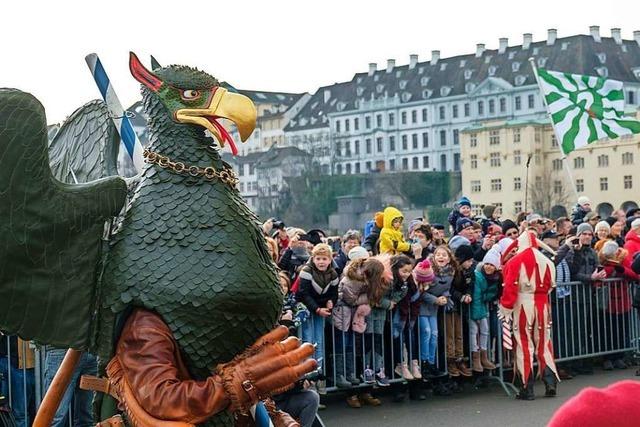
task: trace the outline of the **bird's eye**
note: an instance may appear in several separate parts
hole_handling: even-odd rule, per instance
[[[182,90],[181,95],[182,99],[187,100],[194,100],[200,97],[200,92],[197,90]]]

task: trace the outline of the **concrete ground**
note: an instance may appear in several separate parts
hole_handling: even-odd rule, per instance
[[[428,391],[428,399],[420,402],[407,400],[402,403],[393,403],[389,393],[379,395],[383,401],[383,405],[378,407],[363,407],[359,409],[349,408],[344,401],[343,395],[330,396],[322,400],[327,404],[328,408],[319,412],[326,426],[346,426],[350,427],[371,426],[400,426],[404,427],[419,426],[458,427],[462,426],[485,427],[505,426],[532,427],[545,426],[555,410],[585,387],[603,387],[624,379],[640,379],[635,376],[635,367],[624,370],[606,371],[596,370],[595,375],[580,375],[573,379],[564,381],[558,385],[558,396],[554,398],[544,398],[544,385],[540,382],[536,383],[536,400],[524,402],[508,397],[499,386],[493,385],[483,389],[474,389],[470,383],[465,385],[465,392],[448,397],[433,396]]]

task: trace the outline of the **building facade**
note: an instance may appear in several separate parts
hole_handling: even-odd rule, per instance
[[[513,217],[523,210],[532,211],[554,217],[566,215],[576,203],[578,196],[587,195],[601,216],[609,215],[614,209],[626,209],[637,206],[640,183],[636,163],[640,155],[640,135],[626,136],[613,140],[602,140],[572,152],[564,159],[552,128],[546,120],[515,121],[489,121],[477,124],[463,131],[461,137],[462,189],[471,200],[474,211],[479,214],[483,205],[490,204],[501,206],[505,217]],[[575,188],[571,181],[567,166],[570,170]]]

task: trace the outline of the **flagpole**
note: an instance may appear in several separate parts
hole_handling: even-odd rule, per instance
[[[569,168],[568,155],[562,150],[562,141],[559,137],[553,124],[550,111],[544,95],[544,91],[542,88],[534,58],[530,56],[529,61],[532,68],[537,84],[542,95],[543,103],[545,106],[549,120],[551,121],[551,126],[553,130],[556,140],[560,148],[562,155],[561,159],[562,159],[577,200],[578,196],[578,193],[576,185],[570,167]]]

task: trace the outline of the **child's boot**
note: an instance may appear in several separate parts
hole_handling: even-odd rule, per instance
[[[483,371],[483,364],[481,363],[481,359],[480,354],[478,351],[474,351],[473,353],[472,351],[472,370],[475,372],[482,373]]]
[[[480,356],[481,364],[484,369],[488,369],[491,370],[496,369],[496,368],[495,364],[491,362],[488,356],[488,351],[486,350],[481,350],[480,352]]]

